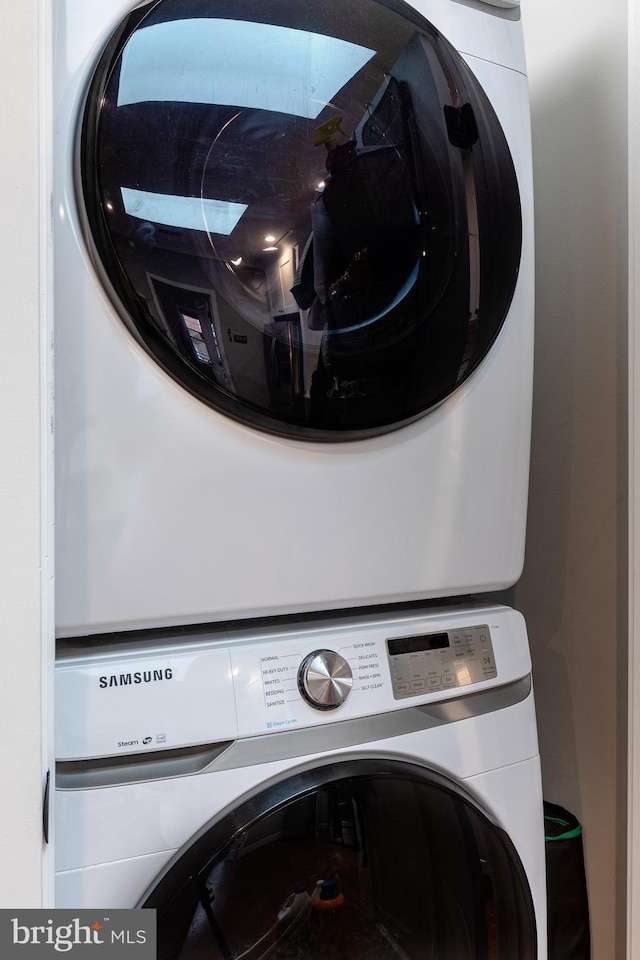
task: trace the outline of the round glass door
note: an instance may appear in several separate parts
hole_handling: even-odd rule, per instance
[[[361,760],[323,766],[269,788],[205,829],[187,850],[177,857],[141,906],[158,910],[158,960],[257,960],[288,957],[300,960],[409,960],[536,960],[535,913],[524,869],[509,838],[453,783],[410,763]]]
[[[418,419],[453,392],[481,362],[501,329],[511,302],[520,262],[521,224],[518,185],[506,139],[487,96],[455,49],[413,7],[398,0],[347,0],[308,4],[287,0],[155,0],[136,9],[119,27],[97,67],[85,105],[80,158],[83,204],[102,277],[127,325],[158,363],[193,395],[233,418],[269,432],[310,440],[352,440],[385,432]]]

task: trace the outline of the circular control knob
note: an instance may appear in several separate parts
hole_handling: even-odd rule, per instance
[[[347,661],[339,654],[330,650],[316,650],[305,657],[298,671],[298,687],[303,698],[313,707],[320,710],[329,710],[337,708],[345,701],[351,690],[353,682],[352,671]]]

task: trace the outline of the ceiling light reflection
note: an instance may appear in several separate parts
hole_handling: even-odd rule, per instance
[[[206,103],[261,109],[315,119],[341,88],[375,55],[375,51],[338,38],[266,23],[212,18],[193,18],[149,25],[134,32],[123,50],[117,106],[150,101]]]
[[[188,197],[151,193],[121,186],[122,199],[126,213],[139,219],[166,225],[224,235],[230,235],[247,208],[247,204],[196,197]]]

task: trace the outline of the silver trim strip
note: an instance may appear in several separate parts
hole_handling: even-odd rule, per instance
[[[510,20],[517,21],[521,20],[521,6],[503,7],[496,4],[491,0],[453,0],[451,1],[464,5],[483,13]]]
[[[120,785],[226,770],[301,757],[361,745],[433,728],[500,710],[524,701],[532,692],[532,676],[528,676],[496,688],[472,693],[442,702],[409,707],[391,712],[308,728],[284,731],[237,740],[149,753],[85,760],[59,761],[56,765],[56,790],[77,790]]]
[[[224,741],[217,743],[160,751],[89,759],[56,761],[56,789],[77,790],[186,776],[198,773],[207,768],[220,755],[232,745],[235,741]]]

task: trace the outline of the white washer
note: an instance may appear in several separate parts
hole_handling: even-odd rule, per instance
[[[139,6],[123,0],[61,0],[56,5],[55,89],[57,574],[57,632],[65,636],[443,597],[506,587],[518,578],[523,559],[529,454],[533,339],[533,251],[529,105],[518,0],[482,4],[473,0],[340,0],[312,3],[233,0],[161,0]]]
[[[482,956],[546,959],[545,868],[540,766],[526,629],[522,617],[510,608],[453,606],[333,621],[330,617],[260,633],[241,627],[182,643],[169,636],[155,648],[113,644],[86,656],[69,643],[57,665],[56,904],[68,908],[155,907],[158,911],[159,957],[312,956],[384,958],[438,956],[465,960]],[[344,911],[332,914],[341,939],[340,951],[318,915],[319,881],[331,881],[323,901],[345,898]]]

